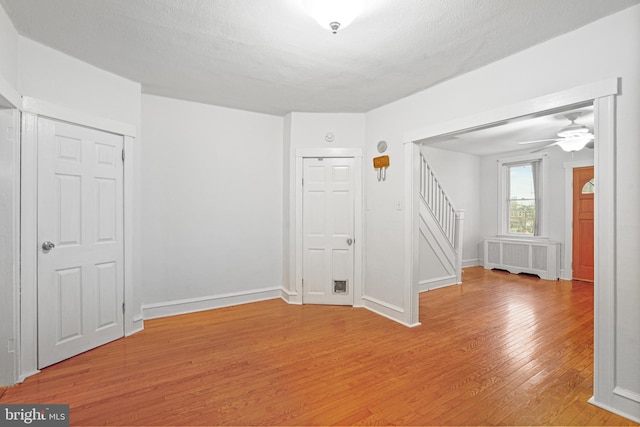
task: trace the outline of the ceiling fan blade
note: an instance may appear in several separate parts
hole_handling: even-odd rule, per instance
[[[554,138],[552,139],[548,139],[536,140],[530,141],[518,142],[519,145],[523,145],[537,143],[543,142],[552,141],[556,142],[561,140],[561,138]]]
[[[534,153],[542,151],[549,147],[559,144],[558,143],[557,141],[550,144],[548,144],[535,150],[531,151],[531,153]]]

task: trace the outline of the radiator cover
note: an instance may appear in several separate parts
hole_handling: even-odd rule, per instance
[[[515,274],[522,273],[536,274],[541,278],[547,280],[557,280],[559,277],[560,255],[560,243],[546,240],[533,240],[506,238],[497,237],[495,238],[484,238],[484,269],[503,269]]]

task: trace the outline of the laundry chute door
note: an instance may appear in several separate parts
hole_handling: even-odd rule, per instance
[[[40,117],[38,123],[38,362],[40,369],[123,336],[123,292],[124,282],[123,259],[123,163],[122,159],[123,137],[118,135]]]
[[[303,162],[303,303],[312,304],[353,305],[354,245],[354,164],[354,158],[305,158]]]

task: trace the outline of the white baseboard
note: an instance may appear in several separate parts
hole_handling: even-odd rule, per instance
[[[17,383],[22,383],[29,377],[37,374],[41,371],[40,370],[36,370],[31,372],[26,373],[22,373],[19,377],[17,381]]]
[[[282,289],[275,287],[273,288],[266,288],[249,291],[208,296],[204,297],[148,304],[142,304],[142,315],[145,320],[183,314],[248,303],[280,298]]]
[[[419,282],[419,293],[423,292],[457,284],[456,277],[455,275],[451,276],[446,276],[438,278],[423,280]]]
[[[140,313],[133,316],[132,323],[129,328],[125,331],[125,336],[130,336],[143,330],[144,330],[143,316],[142,313]]]
[[[301,297],[297,292],[288,290],[284,288],[281,288],[280,293],[280,298],[289,304],[298,305],[302,305],[302,301]]]
[[[572,277],[569,275],[567,275],[564,269],[561,269],[560,272],[560,280],[572,280]]]
[[[369,296],[363,296],[361,300],[362,302],[362,307],[379,315],[394,321],[408,327],[413,327],[420,326],[419,322],[415,324],[410,324],[404,321],[405,312],[403,308],[385,302]]]
[[[603,403],[597,401],[593,395],[587,402],[591,404],[600,408],[608,411],[633,421],[640,424],[640,415],[636,416]],[[638,407],[636,405],[636,410]],[[640,414],[640,411],[637,412]]]
[[[462,260],[462,268],[473,267],[478,266],[482,266],[482,261],[479,259],[470,259],[466,260]]]

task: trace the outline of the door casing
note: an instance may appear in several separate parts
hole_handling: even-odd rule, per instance
[[[329,158],[335,157],[342,158],[354,158],[354,239],[356,243],[354,247],[354,274],[353,293],[354,297],[353,306],[358,307],[363,306],[362,300],[363,292],[363,251],[364,241],[363,216],[362,156],[362,149],[356,148],[298,148],[295,154],[295,171],[294,175],[295,189],[295,211],[291,223],[294,237],[295,249],[290,251],[289,258],[290,267],[294,275],[295,290],[288,295],[288,303],[302,304],[302,277],[303,273],[302,264],[303,254],[302,249],[303,227],[302,229],[303,195],[302,179],[303,175],[303,159],[320,157]]]
[[[354,161],[353,157],[343,158],[317,158],[303,158],[304,173],[303,198],[303,290],[303,304],[353,305],[354,294],[353,292],[354,244],[360,243],[353,240],[353,230],[354,218],[353,213]],[[331,284],[332,280],[346,280],[346,291],[342,294],[334,293]],[[319,200],[312,195],[321,194],[323,212],[319,217],[310,206]],[[335,195],[338,188],[340,194],[347,194],[348,203],[344,204],[337,211],[335,204],[340,199]],[[335,181],[333,171],[347,168],[347,180]],[[314,226],[323,226],[323,233],[311,235],[309,227],[313,227],[313,218],[321,221]],[[338,228],[342,230],[336,230],[336,221],[329,221],[330,216],[335,219],[336,215],[346,211],[347,215],[338,215],[344,220]],[[322,180],[314,181],[312,171],[322,169]],[[322,280],[312,274],[322,264]],[[318,250],[322,251],[321,260],[310,255]],[[316,269],[308,266],[312,259],[315,260]],[[311,292],[314,283],[317,292]],[[327,185],[329,174],[331,184]],[[352,243],[348,243],[349,238]],[[328,206],[331,210],[327,211]]]
[[[20,273],[19,334],[16,346],[18,353],[18,383],[38,372],[37,345],[37,250],[38,246],[37,223],[37,118],[41,116],[64,121],[122,135],[124,136],[124,152],[125,156],[124,171],[124,298],[126,308],[124,321],[125,337],[143,329],[143,321],[140,305],[136,300],[133,286],[134,282],[134,202],[134,174],[137,160],[136,155],[139,149],[135,143],[137,129],[135,125],[98,117],[29,97],[23,97],[22,107],[20,173],[21,188],[20,209]]]

